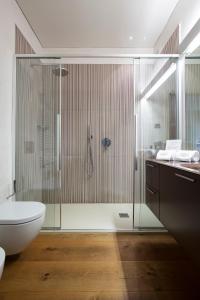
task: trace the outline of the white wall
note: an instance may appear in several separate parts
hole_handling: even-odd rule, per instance
[[[40,44],[14,0],[0,0],[0,201],[6,197],[12,190],[12,127],[12,91],[13,85],[12,81],[13,77],[13,70],[15,47],[15,23],[36,52],[41,52],[42,50]]]
[[[180,42],[182,41],[192,28],[198,20],[200,17],[200,0],[179,0],[179,1],[173,12],[170,17],[162,33],[158,39],[156,43],[154,48],[155,52],[159,52],[160,48],[161,50],[165,44],[178,25],[179,24],[181,25],[180,36]]]

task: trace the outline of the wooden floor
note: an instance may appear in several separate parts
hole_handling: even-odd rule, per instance
[[[171,236],[167,234],[120,234],[108,233],[104,234],[100,233],[94,234],[66,233],[58,234],[40,234],[38,238],[20,256],[7,259],[3,276],[0,285],[0,300],[7,300],[110,300],[120,300],[124,299],[145,300],[167,300],[200,299],[200,294],[193,296],[198,290],[198,281],[191,264],[182,250]]]

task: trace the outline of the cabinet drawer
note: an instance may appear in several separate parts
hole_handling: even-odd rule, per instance
[[[159,192],[152,189],[151,187],[147,186],[146,187],[146,203],[147,205],[156,216],[158,218],[160,218],[160,212],[159,214],[160,209],[159,198]]]
[[[159,165],[150,161],[146,161],[146,184],[151,187],[155,190],[159,190]]]
[[[161,166],[160,171],[160,217],[161,221],[166,227],[175,237],[182,245],[186,250],[193,257],[195,261],[200,263],[199,252],[200,254],[200,244],[199,240],[200,234],[200,217],[199,219],[200,211],[200,201],[199,197],[200,193],[200,176],[186,171],[170,167],[165,166]]]

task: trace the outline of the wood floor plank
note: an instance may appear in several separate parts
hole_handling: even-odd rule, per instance
[[[33,300],[42,300],[46,299],[51,300],[77,300],[81,299],[86,300],[92,299],[109,300],[122,300],[126,299],[143,300],[156,300],[191,299],[192,293],[198,291],[199,282],[192,265],[185,255],[182,249],[170,235],[166,234],[145,234],[140,235],[132,234],[103,234],[99,233],[85,234],[74,233],[48,234],[43,233],[19,256],[8,258],[6,260],[5,270],[0,285],[0,300]],[[190,294],[190,298],[185,297]]]
[[[36,292],[20,292],[15,293],[11,292],[5,293],[0,292],[0,300],[19,300],[17,299],[24,300],[186,300],[199,299],[197,294],[192,295],[192,293],[178,292],[120,292],[101,292],[97,291],[93,292],[59,292],[55,291],[53,294],[50,292],[42,292],[44,293]]]
[[[160,239],[154,240],[147,240],[145,241],[144,239],[136,240],[133,239],[128,241],[119,240],[118,242],[118,246],[119,254],[121,261],[146,261],[150,260],[159,261],[176,260],[174,261],[184,260],[188,260],[188,258],[181,246],[178,245],[175,241],[171,241],[166,243],[166,241]]]
[[[133,239],[136,240],[147,241],[151,240],[156,241],[161,240],[164,242],[169,243],[176,243],[173,237],[167,233],[135,233],[128,233],[130,232],[124,233],[125,232],[121,233],[120,232],[116,233],[75,233],[70,232],[65,233],[51,232],[52,233],[46,232],[42,232],[37,238],[37,239],[33,242],[38,243],[41,241],[54,240],[52,239],[59,240],[76,240],[89,241],[87,240],[93,241],[91,240],[98,241],[111,241],[109,242],[123,240],[129,241]]]
[[[61,291],[76,291],[77,289],[85,292],[97,290],[114,291],[150,291],[179,290],[187,290],[187,288],[194,288],[195,286],[189,276],[190,274],[187,264],[183,262],[179,263],[169,262],[130,262],[121,263],[111,262],[33,262],[17,262],[6,267],[4,276],[2,280],[1,291],[5,291],[8,289],[12,291],[21,291],[29,289],[29,290],[34,291],[53,290],[58,289]],[[14,285],[12,275],[15,274]],[[184,270],[188,273],[183,274],[182,270]]]
[[[38,244],[32,244],[31,248],[27,249],[19,258],[20,261],[28,261],[35,260],[48,261],[46,260],[53,261],[108,261],[112,260],[116,261],[120,260],[120,254],[116,244],[112,242],[96,241],[87,241],[87,243],[83,243],[83,241],[79,241],[69,240],[65,241],[61,240],[58,242],[57,240],[53,240],[48,242],[40,242],[38,246]],[[33,257],[32,252],[35,252]]]
[[[165,235],[136,235],[124,234],[124,236],[120,234],[106,234],[101,235],[93,234],[89,235],[77,234],[78,238],[72,234],[62,235],[57,236],[55,235],[42,235],[35,241],[31,245],[19,258],[19,260],[39,260],[44,261],[48,260],[55,261],[53,260],[62,261],[86,261],[101,261],[101,260],[105,261],[116,260],[127,261],[134,260],[132,261],[157,260],[185,260],[187,257],[182,248],[178,245],[174,239]],[[111,239],[108,239],[109,235]],[[34,257],[32,254],[34,251]]]

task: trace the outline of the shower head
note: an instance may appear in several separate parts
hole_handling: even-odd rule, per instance
[[[52,70],[54,71],[52,71],[55,76],[60,76],[60,73],[62,77],[63,77],[67,76],[69,72],[68,71],[66,68],[62,67],[61,68],[59,67],[56,68]]]

